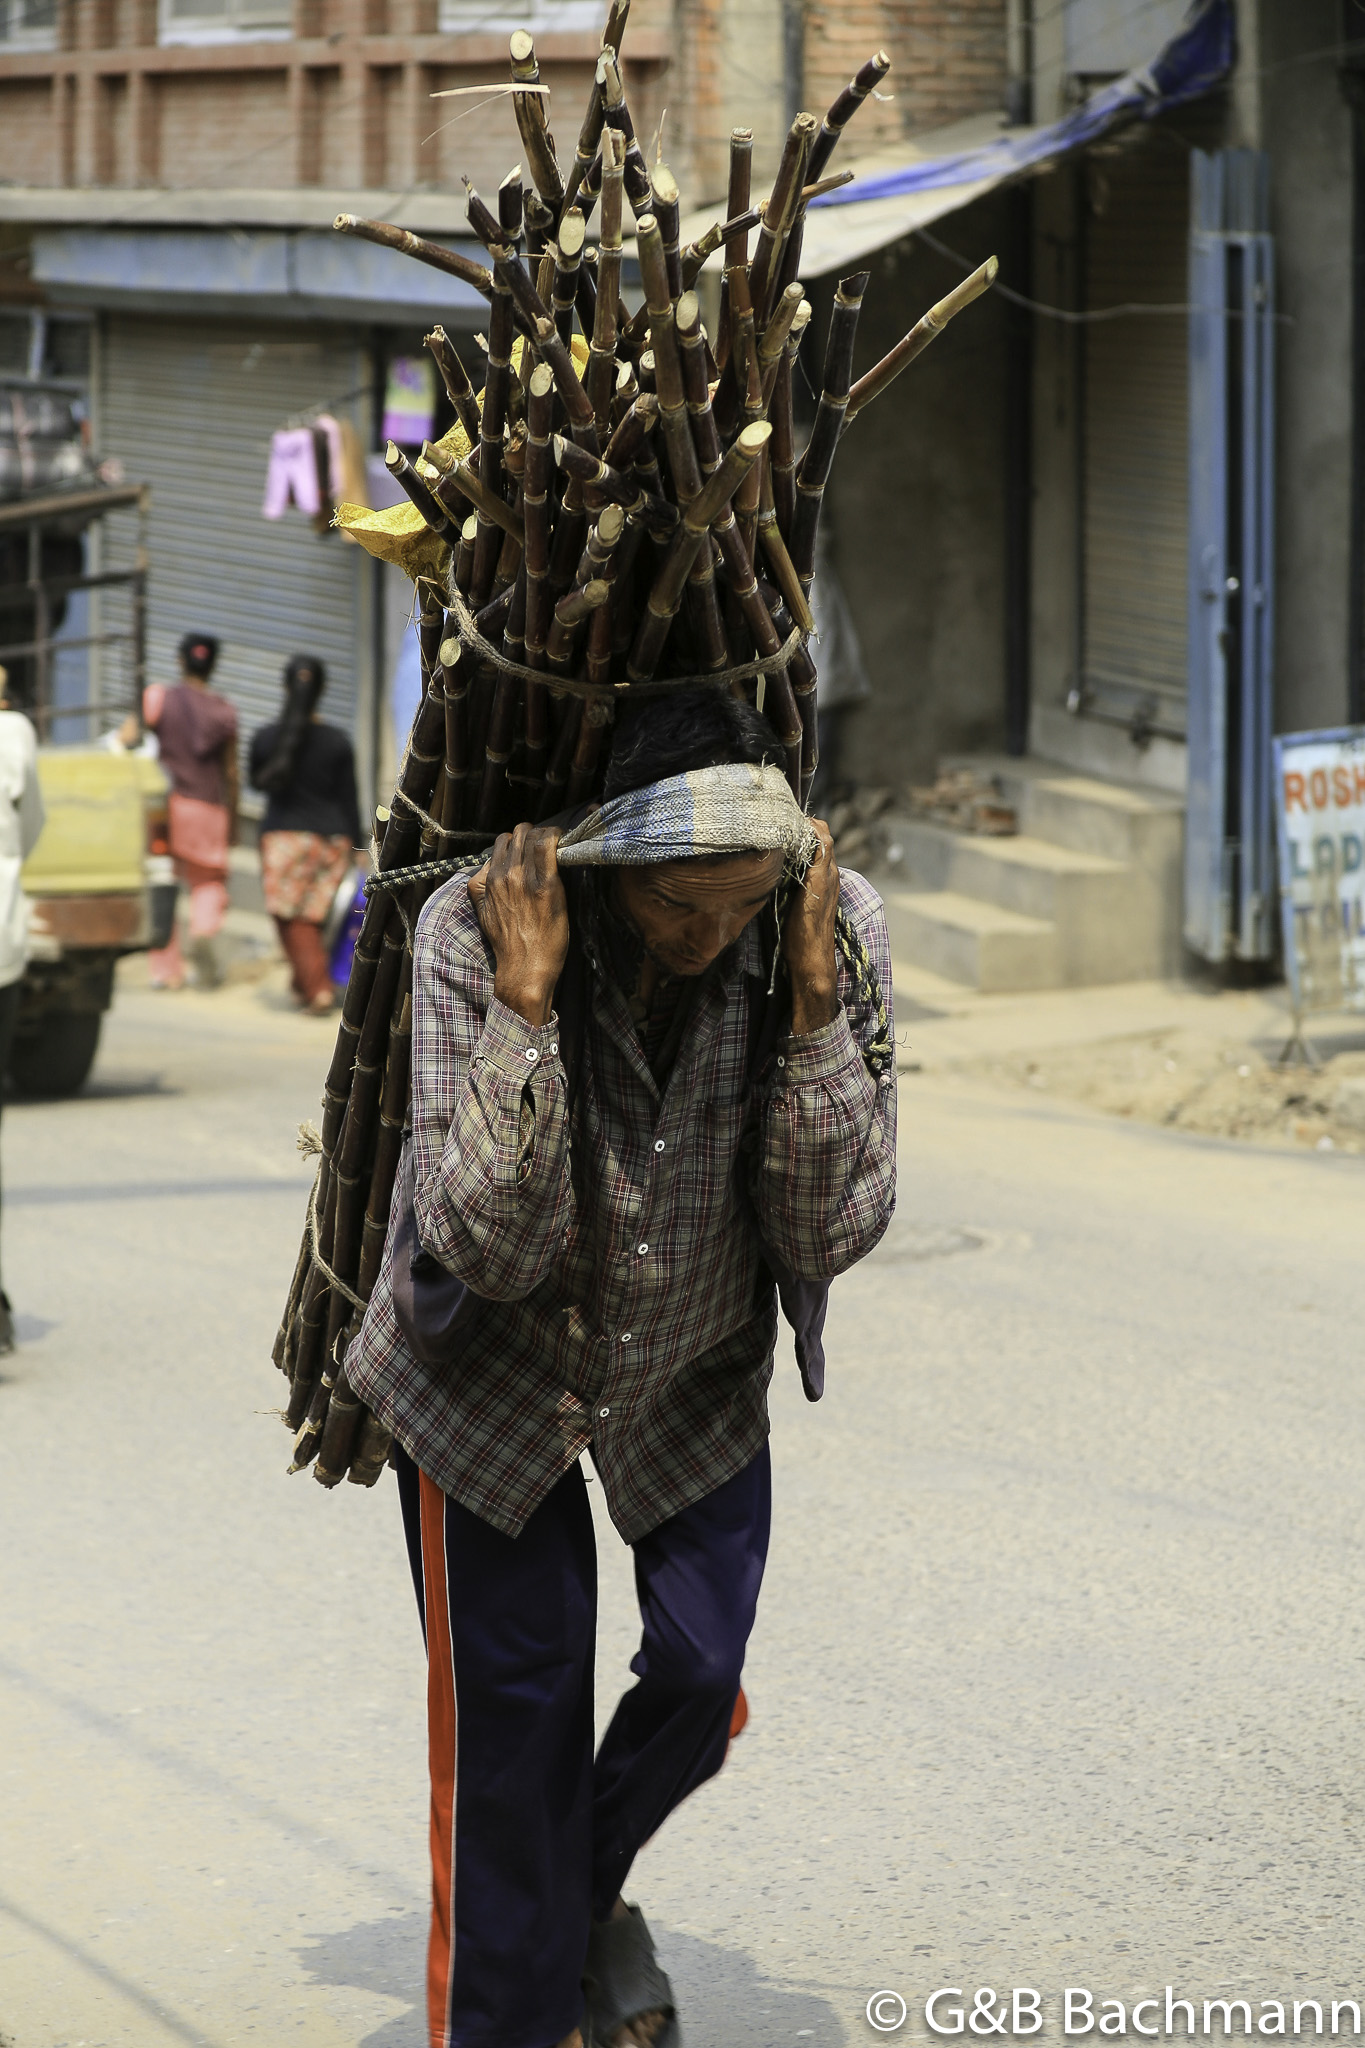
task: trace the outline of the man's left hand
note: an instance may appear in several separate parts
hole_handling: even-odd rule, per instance
[[[835,920],[839,902],[839,876],[829,827],[823,820],[811,819],[820,841],[820,852],[807,873],[804,884],[793,891],[782,936],[782,950],[787,963],[793,994],[793,1034],[804,1035],[831,1023],[838,1012],[838,1000]]]

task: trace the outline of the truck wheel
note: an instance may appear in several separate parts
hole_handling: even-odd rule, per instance
[[[37,1033],[16,1037],[11,1052],[9,1074],[16,1091],[30,1097],[57,1097],[73,1095],[82,1087],[90,1071],[97,1050],[102,1019],[99,1012],[47,1012]]]

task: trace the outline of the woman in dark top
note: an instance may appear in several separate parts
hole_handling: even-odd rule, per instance
[[[325,1014],[335,1004],[321,932],[338,887],[353,857],[362,860],[353,750],[346,733],[317,719],[316,706],[326,680],[323,665],[316,658],[296,655],[285,668],[285,703],[281,718],[254,733],[250,753],[250,782],[270,798],[259,836],[266,907],[275,919],[291,967],[294,992],[302,1006],[314,1014]]]

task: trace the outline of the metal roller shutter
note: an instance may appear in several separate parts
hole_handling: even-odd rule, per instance
[[[1187,320],[1176,313],[1126,316],[1086,324],[1084,335],[1084,673],[1089,713],[1180,739],[1186,729],[1187,346]],[[1163,134],[1124,155],[1098,158],[1087,167],[1093,207],[1086,222],[1086,309],[1092,311],[1136,302],[1181,307],[1187,297],[1188,155]]]
[[[319,536],[293,507],[279,521],[266,521],[261,512],[271,432],[312,408],[348,413],[359,425],[365,411],[356,394],[368,387],[367,358],[354,334],[299,337],[277,326],[114,315],[106,319],[101,347],[95,421],[101,454],[120,457],[130,480],[147,480],[153,487],[149,538],[148,673],[150,679],[174,678],[177,641],[188,630],[210,631],[223,641],[214,683],[238,708],[244,743],[254,729],[278,713],[283,665],[292,653],[306,651],[321,657],[329,673],[322,715],[355,735],[368,654],[362,619],[365,557],[335,534]]]

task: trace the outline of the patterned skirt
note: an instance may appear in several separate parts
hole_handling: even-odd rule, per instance
[[[302,919],[320,925],[327,919],[337,889],[354,855],[347,835],[326,837],[307,831],[269,831],[261,836],[260,847],[265,904],[270,915],[284,919]]]

